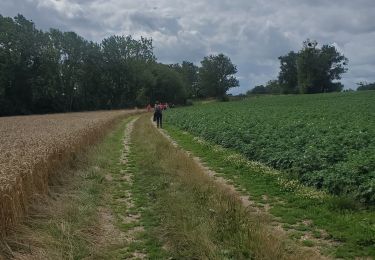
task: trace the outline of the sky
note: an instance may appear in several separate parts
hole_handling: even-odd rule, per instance
[[[308,38],[315,40],[320,44],[332,44],[349,59],[348,72],[344,74],[341,81],[346,88],[356,88],[358,82],[375,82],[375,0],[221,0],[47,0],[0,0],[0,15],[14,17],[19,13],[35,23],[37,28],[45,30],[55,28],[65,31],[74,31],[88,40],[99,42],[110,35],[131,35],[137,39],[141,36],[153,38],[154,52],[159,62],[166,63],[180,63],[185,60],[199,65],[204,56],[222,53],[228,56],[238,69],[236,76],[240,82],[240,86],[231,90],[233,94],[243,93],[257,85],[264,84],[269,80],[276,79],[279,71],[279,62],[278,57],[292,51],[299,51],[302,47],[302,42]]]

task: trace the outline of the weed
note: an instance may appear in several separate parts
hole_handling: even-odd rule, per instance
[[[312,247],[316,244],[312,241],[310,240],[303,240],[302,243],[303,245],[308,247]]]

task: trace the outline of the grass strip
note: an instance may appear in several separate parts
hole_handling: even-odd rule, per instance
[[[132,138],[132,156],[134,176],[133,192],[137,208],[142,208],[143,224],[148,232],[159,239],[163,248],[175,259],[294,259],[312,259],[311,252],[302,252],[288,243],[286,239],[277,237],[264,228],[267,219],[262,216],[251,216],[247,210],[242,205],[239,198],[226,188],[213,181],[186,153],[175,147],[152,126],[149,117],[145,116],[136,122]]]
[[[105,204],[110,207],[113,214],[115,225],[119,231],[114,235],[122,236],[123,240],[118,243],[109,244],[106,250],[103,250],[95,256],[98,259],[142,259],[146,258],[155,259],[163,259],[168,258],[159,241],[156,236],[148,231],[156,224],[152,221],[153,217],[149,212],[147,205],[137,202],[137,192],[138,188],[134,186],[134,164],[131,148],[129,154],[126,154],[126,164],[122,163],[119,159],[121,156],[124,160],[123,147],[124,149],[123,135],[118,135],[110,145],[111,151],[107,151],[107,154],[114,153],[111,160],[107,161],[106,169],[108,175],[112,177],[105,191]]]
[[[312,233],[314,237],[333,242],[333,246],[322,250],[326,254],[331,254],[336,257],[347,258],[375,256],[375,212],[373,208],[364,209],[357,203],[350,199],[330,196],[304,187],[297,182],[282,179],[277,171],[259,164],[247,161],[244,157],[230,149],[225,149],[219,146],[211,144],[173,126],[166,126],[167,131],[183,148],[192,152],[203,160],[209,167],[218,172],[231,181],[241,189],[245,190],[252,200],[256,201],[260,207],[268,203],[271,207],[270,213],[277,218],[279,222],[284,223],[284,228],[292,229],[291,236],[300,241],[306,246],[311,246],[312,241],[304,242],[300,239],[308,232]]]

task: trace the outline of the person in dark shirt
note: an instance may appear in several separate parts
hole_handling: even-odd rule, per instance
[[[157,125],[158,128],[162,128],[162,106],[160,105],[158,101],[157,101],[154,107],[154,121],[156,121]]]

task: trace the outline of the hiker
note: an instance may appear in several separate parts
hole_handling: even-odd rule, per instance
[[[150,112],[152,107],[151,106],[149,103],[146,108],[148,112]]]
[[[158,128],[162,128],[162,107],[159,103],[158,101],[157,101],[154,108],[154,121],[156,121],[157,125]]]

